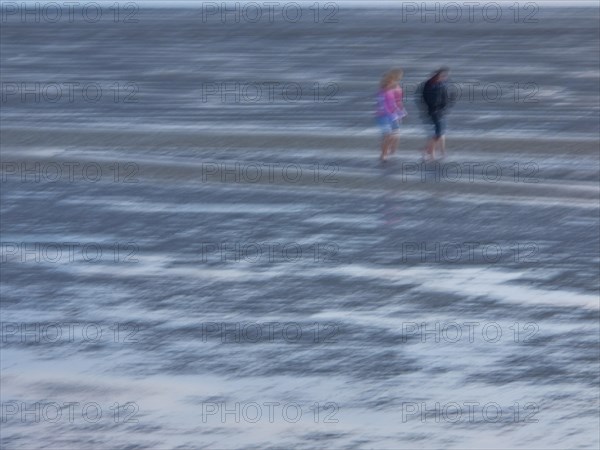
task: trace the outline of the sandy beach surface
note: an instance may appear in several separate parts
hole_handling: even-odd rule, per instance
[[[199,9],[151,9],[140,6],[136,22],[62,23],[7,21],[1,28],[2,99],[1,122],[2,343],[1,352],[2,449],[239,449],[243,448],[404,449],[598,449],[599,192],[598,8],[539,9],[537,23],[515,23],[509,16],[498,22],[433,23],[399,19],[397,8],[338,9],[337,23],[276,21],[272,24],[204,22]],[[452,65],[451,80],[465,90],[449,116],[447,159],[423,165],[419,157],[428,131],[419,118],[413,94],[415,86],[440,64]],[[378,132],[373,123],[373,95],[382,72],[395,64],[405,68],[407,118],[402,125],[399,151],[384,165],[378,161]],[[95,83],[103,88],[103,97],[92,102],[75,88],[73,100],[48,101],[52,83]],[[287,93],[253,101],[235,82],[252,89],[261,83],[299,84],[304,92],[296,101]],[[39,98],[10,93],[22,83],[41,83]],[[221,83],[230,83],[234,98],[220,95]],[[490,87],[498,85],[504,90],[495,101]],[[474,86],[474,98],[468,99],[465,82]],[[122,101],[124,91],[136,101]]]

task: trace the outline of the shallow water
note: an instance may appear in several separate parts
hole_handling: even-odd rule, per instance
[[[135,83],[138,103],[38,102],[13,96],[2,103],[2,393],[2,447],[8,449],[53,448],[330,448],[597,448],[598,398],[598,74],[597,9],[541,10],[539,23],[401,24],[388,10],[339,8],[339,23],[203,24],[197,10],[139,9],[137,24],[103,22],[63,24],[9,22],[2,25],[2,81]],[[382,71],[397,62],[406,69],[407,84],[421,81],[438,63],[451,63],[453,80],[504,84],[532,82],[539,86],[539,103],[522,104],[507,96],[496,102],[460,101],[450,115],[449,156],[442,164],[418,165],[424,129],[415,112],[403,125],[400,151],[384,168],[377,161],[377,135],[371,124],[372,92]],[[202,83],[246,80],[338,84],[337,104],[312,101],[251,103],[201,102]]]

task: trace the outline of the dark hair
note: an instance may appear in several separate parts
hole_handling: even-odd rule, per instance
[[[450,70],[450,68],[446,66],[442,66],[435,72],[434,77],[436,78],[440,76],[441,74],[448,73]]]

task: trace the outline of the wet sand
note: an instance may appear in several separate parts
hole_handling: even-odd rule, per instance
[[[316,38],[289,27],[243,28],[227,40],[213,28],[201,28],[181,12],[145,13],[141,28],[97,28],[89,43],[76,40],[87,27],[65,29],[56,39],[84,52],[90,46],[97,50],[85,69],[53,47],[40,54],[34,75],[18,56],[49,34],[48,24],[31,35],[31,25],[3,27],[3,77],[44,77],[43,72],[87,78],[112,54],[133,55],[127,64],[108,68],[120,79],[138,79],[147,100],[129,110],[125,105],[47,105],[15,104],[2,110],[2,400],[3,406],[2,447],[7,449],[326,448],[491,448],[598,448],[598,370],[599,162],[595,104],[598,76],[563,80],[556,69],[539,82],[541,94],[560,84],[569,92],[526,110],[507,101],[479,135],[472,124],[499,109],[490,103],[458,104],[452,116],[446,161],[422,166],[419,159],[424,129],[415,116],[404,124],[399,152],[385,166],[378,162],[378,136],[371,124],[369,87],[388,63],[384,60],[364,70],[366,58],[393,48],[394,22],[378,10],[347,12],[340,26],[314,28]],[[530,29],[481,24],[461,31],[447,23],[439,26],[448,42],[439,52],[456,50],[458,78],[481,63],[477,78],[495,66],[482,64],[477,49],[498,50],[506,84],[529,61],[532,75],[548,67],[589,73],[598,59],[584,48],[552,58],[534,46],[544,39],[553,50],[568,47],[594,26],[590,12],[567,18],[546,12],[542,36]],[[273,74],[304,68],[304,79],[337,80],[335,70],[353,75],[351,92],[329,110],[312,105],[217,105],[218,113],[179,94],[195,82],[227,67],[257,75],[291,48],[301,53],[283,59]],[[402,46],[407,67],[425,74],[434,51],[417,45],[422,26],[416,23],[407,32],[413,46]],[[6,408],[21,405],[78,402],[71,422],[65,406],[59,421],[51,407],[38,423]],[[201,73],[191,71],[190,56],[214,64]],[[112,33],[127,39],[116,50],[103,40]],[[88,402],[100,406],[102,418],[80,410]],[[510,42],[527,38],[532,50],[515,50]],[[352,54],[328,63],[321,58],[340,50]],[[265,58],[231,61],[228,57],[244,53]],[[378,29],[383,43],[360,34]],[[221,51],[201,53],[202,41]],[[166,67],[151,60],[163,54]],[[190,85],[178,83],[187,71]],[[161,22],[162,43],[154,33]],[[270,47],[277,38],[289,45]],[[590,108],[578,108],[586,95]]]

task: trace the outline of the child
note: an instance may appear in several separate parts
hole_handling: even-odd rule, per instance
[[[383,137],[381,147],[381,154],[380,158],[382,162],[386,161],[388,155],[394,153],[398,144],[399,138],[398,133],[401,119],[406,116],[406,112],[403,106],[403,95],[402,90],[399,85],[399,81],[402,77],[403,73],[402,69],[394,69],[384,75],[380,84],[380,89],[377,95],[377,103],[376,120],[382,132]]]
[[[424,154],[424,161],[426,162],[435,160],[435,149],[440,148],[441,159],[446,156],[445,146],[445,117],[448,109],[451,105],[453,101],[448,94],[448,90],[446,85],[449,71],[448,67],[442,67],[424,84],[422,92],[422,100],[426,107],[428,117],[434,129],[434,134],[428,141]]]

